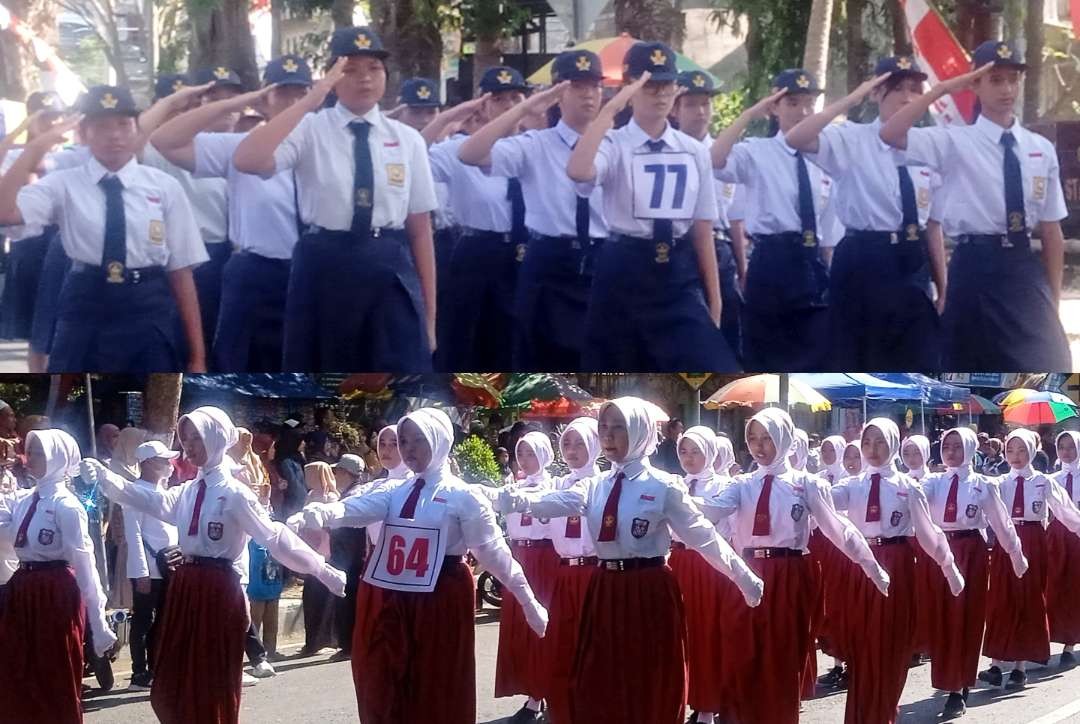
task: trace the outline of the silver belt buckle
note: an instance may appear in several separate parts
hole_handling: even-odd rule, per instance
[[[899,239],[896,232],[890,232],[890,245],[895,245],[899,243]]]
[[[765,559],[770,558],[770,551],[763,549],[759,548],[754,550],[753,557],[756,559]]]
[[[381,227],[376,227],[371,229],[371,235],[370,233],[371,238],[377,239],[381,237],[381,233],[382,231]]]
[[[610,571],[620,571],[624,570],[622,560],[604,560],[603,565],[604,569]]]

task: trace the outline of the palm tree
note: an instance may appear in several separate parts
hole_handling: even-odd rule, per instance
[[[182,387],[183,375],[178,373],[154,373],[148,375],[144,391],[144,403],[143,426],[154,439],[158,439],[170,446],[179,413],[179,406]]]
[[[819,84],[824,85],[828,66],[829,42],[833,9],[833,0],[813,0],[807,32],[807,37],[803,65],[806,70],[818,79]]]

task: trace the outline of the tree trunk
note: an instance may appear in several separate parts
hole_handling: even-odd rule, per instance
[[[183,375],[176,373],[153,373],[148,375],[144,392],[143,428],[149,431],[153,437],[171,445],[173,435],[178,417]]]
[[[473,85],[474,91],[486,69],[502,64],[502,42],[500,38],[483,36],[477,36],[475,43],[475,50],[473,58]]]
[[[331,11],[331,16],[333,23],[335,29],[353,26],[353,17],[355,4],[355,0],[332,0]],[[375,12],[374,7],[378,2],[378,0],[372,0],[372,12]],[[380,35],[385,44],[387,39],[385,35]],[[403,4],[411,0],[396,0]],[[395,0],[388,0],[393,3]]]
[[[867,0],[846,0],[847,69],[847,92],[853,91],[869,74],[870,47],[864,36],[863,27],[863,18],[867,4]]]
[[[887,0],[886,7],[890,17],[893,41],[893,54],[898,55],[910,55],[913,51],[909,34],[904,8],[901,0]]]
[[[430,12],[429,0],[374,0],[371,4],[372,22],[391,55],[388,61],[387,91],[395,95],[402,79],[414,76],[421,76],[438,79],[442,53],[442,36],[434,14]],[[499,63],[498,57],[493,65]]]
[[[833,0],[813,0],[807,34],[807,38],[803,64],[804,69],[816,77],[820,86],[824,88],[827,76],[830,31],[833,8]]]
[[[682,11],[675,7],[670,0],[614,0],[615,24],[617,33],[626,33],[638,39],[664,42],[677,50],[681,48],[685,33],[685,19]]]
[[[962,45],[968,49],[972,49],[982,42],[991,38],[992,34],[993,17],[988,4],[983,0],[957,0],[956,15],[956,35]]]
[[[271,55],[276,58],[283,54],[282,31],[282,16],[285,8],[285,4],[284,0],[271,0],[270,6],[271,26]]]
[[[1043,0],[1028,0],[1024,25],[1025,47],[1026,47],[1025,60],[1028,67],[1024,77],[1023,122],[1027,125],[1039,119],[1042,87],[1043,49],[1045,42],[1044,7]]]
[[[224,0],[211,4],[195,0],[187,0],[189,17],[192,25],[191,49],[189,67],[194,70],[221,65],[237,71],[246,88],[254,89],[260,86],[255,56],[254,40],[248,19],[249,7],[248,0]]]

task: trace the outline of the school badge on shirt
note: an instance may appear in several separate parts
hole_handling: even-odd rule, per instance
[[[223,534],[223,524],[219,522],[208,522],[207,527],[207,534],[209,539],[213,541],[221,541]]]
[[[978,506],[974,504],[970,504],[966,506],[965,513],[967,518],[976,518],[978,511]]]
[[[890,522],[892,527],[897,527],[900,523],[904,514],[900,511],[893,511],[890,517]]]
[[[107,276],[106,278],[108,283],[124,283],[124,265],[116,261],[108,263],[107,270]]]
[[[642,538],[647,534],[650,524],[647,519],[638,518],[634,518],[632,522],[631,531],[631,535],[636,538]]]
[[[801,520],[802,517],[805,510],[801,504],[795,504],[791,507],[790,514],[792,520],[797,522]]]
[[[163,244],[165,237],[165,228],[163,220],[152,219],[149,223],[148,236],[150,241],[155,244]]]
[[[388,183],[393,186],[404,186],[406,176],[404,164],[394,163],[386,164],[386,173]]]
[[[655,263],[660,264],[665,264],[670,262],[670,245],[665,242],[656,243],[655,252],[656,250]]]
[[[1047,181],[1046,177],[1040,176],[1034,176],[1032,180],[1033,195],[1036,200],[1043,200],[1045,197]]]
[[[39,544],[43,546],[48,546],[52,544],[54,539],[54,530],[43,528],[39,530],[37,538]]]

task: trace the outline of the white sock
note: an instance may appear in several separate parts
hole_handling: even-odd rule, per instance
[[[840,659],[836,658],[833,658],[833,668],[842,668],[843,663]]]
[[[525,705],[529,710],[537,712],[541,710],[541,701],[530,697],[527,701]]]
[[[1026,671],[1026,662],[1022,661],[1016,661],[1013,669],[1022,672]]]
[[[1004,669],[1005,662],[997,659],[991,659],[991,666],[996,667],[1000,669]]]
[[[712,724],[714,720],[714,713],[708,713],[698,712],[696,719],[699,724],[703,723],[706,724]]]
[[[1074,650],[1074,644],[1069,644],[1065,646],[1063,651],[1066,652],[1072,653]]]

